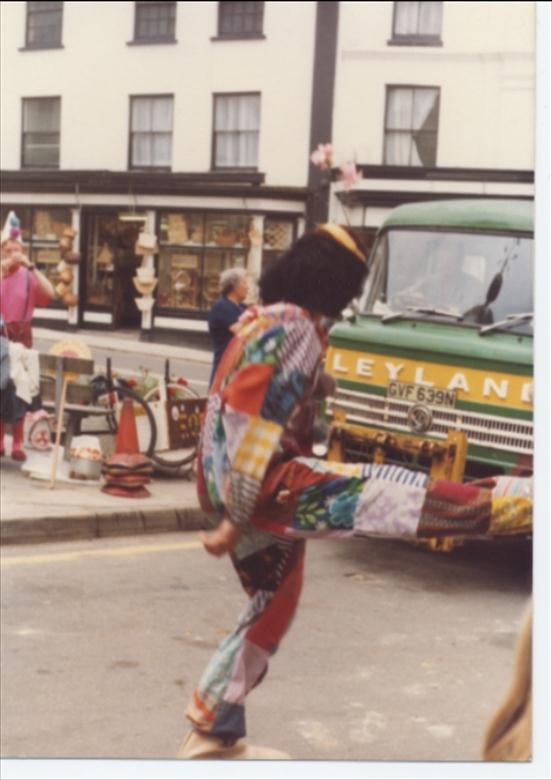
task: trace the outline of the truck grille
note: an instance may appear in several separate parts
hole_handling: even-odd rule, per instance
[[[459,429],[467,433],[469,444],[481,446],[498,448],[516,453],[531,454],[533,449],[533,426],[532,422],[465,411],[458,409],[432,407],[433,423],[426,435],[436,438],[446,438],[449,429]],[[367,425],[407,432],[412,432],[407,423],[407,416],[412,403],[391,399],[377,395],[338,388],[336,396],[328,400],[327,412],[331,417],[336,409],[346,413],[347,422]]]

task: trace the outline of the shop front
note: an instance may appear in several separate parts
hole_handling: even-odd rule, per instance
[[[140,327],[141,317],[135,302],[136,292],[132,282],[141,260],[135,253],[135,246],[144,221],[121,221],[118,211],[112,209],[99,211],[84,209],[82,216],[82,273],[80,291],[84,319],[95,320],[99,323],[103,322],[115,329]]]
[[[48,179],[57,175],[49,173],[45,181],[15,172],[3,176],[3,193],[0,217],[2,224],[11,209],[20,218],[25,248],[35,263],[50,278],[56,290],[56,299],[46,308],[35,310],[36,325],[66,329],[91,328],[140,330],[142,339],[163,340],[171,334],[207,334],[207,313],[219,293],[220,273],[229,267],[245,268],[250,284],[250,302],[256,301],[258,278],[266,266],[288,248],[304,229],[307,192],[301,189],[268,188],[263,186],[201,187],[178,187],[174,179],[154,192],[150,176],[147,192],[140,191],[135,178],[128,174],[98,175],[59,174],[55,187],[48,188]]]

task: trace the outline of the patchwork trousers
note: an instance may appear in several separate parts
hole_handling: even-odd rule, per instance
[[[497,477],[492,487],[429,480],[426,474],[388,465],[331,463],[310,458],[294,458],[269,470],[251,523],[244,530],[231,558],[239,579],[250,600],[235,629],[221,644],[205,671],[187,709],[187,716],[196,728],[230,742],[246,735],[245,702],[247,694],[260,683],[268,669],[268,663],[293,620],[302,588],[306,538],[345,538],[358,534],[391,538],[418,539],[439,536],[477,536],[530,530],[532,515],[531,480]]]

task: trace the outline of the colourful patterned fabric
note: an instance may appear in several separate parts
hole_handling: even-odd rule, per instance
[[[462,484],[440,480],[429,482],[418,527],[418,537],[432,537],[456,535],[474,535],[485,534],[489,528],[491,512],[491,490],[467,484]]]
[[[438,536],[476,536],[490,533],[500,535],[531,528],[531,479],[497,478],[490,483],[465,485],[427,478],[426,474],[391,465],[333,463],[302,456],[299,438],[309,439],[302,416],[312,399],[326,335],[304,311],[295,306],[280,304],[246,312],[240,320],[240,330],[223,355],[213,382],[202,433],[198,469],[198,492],[203,507],[240,524],[241,536],[232,558],[242,585],[250,600],[233,633],[223,641],[200,681],[186,713],[197,728],[229,741],[245,736],[245,700],[249,691],[262,680],[272,656],[293,619],[302,586],[305,538],[341,538],[357,534],[413,540]]]
[[[503,496],[492,499],[492,507],[489,533],[493,535],[501,535],[525,533],[531,533],[532,527],[532,510],[533,508],[532,499],[517,495],[511,496]]]
[[[267,671],[270,657],[275,653],[294,616],[302,588],[304,556],[304,542],[277,540],[261,532],[262,546],[239,559],[237,551],[232,559],[242,586],[251,599],[234,632],[225,639],[206,669],[187,709],[187,716],[198,729],[227,740],[234,740],[244,736],[246,731],[244,702],[249,691],[260,683]],[[251,544],[251,533],[259,543],[259,532],[251,530],[241,552]]]
[[[307,401],[312,391],[316,373],[321,361],[324,336],[306,312],[295,305],[278,304],[266,307],[250,309],[240,319],[238,332],[223,356],[213,382],[200,443],[198,463],[198,491],[201,504],[206,510],[225,511],[234,522],[244,526],[252,515],[268,465],[276,453],[284,449],[282,442],[284,431],[299,403]]]

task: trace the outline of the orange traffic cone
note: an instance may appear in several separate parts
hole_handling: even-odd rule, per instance
[[[115,444],[115,454],[109,458],[103,469],[107,484],[102,488],[102,492],[117,496],[134,498],[149,497],[150,493],[145,487],[151,480],[152,465],[150,460],[139,452],[138,436],[133,403],[131,399],[124,399]]]
[[[116,438],[115,449],[115,454],[135,454],[139,452],[138,436],[133,403],[131,399],[128,398],[123,400],[122,410]]]

